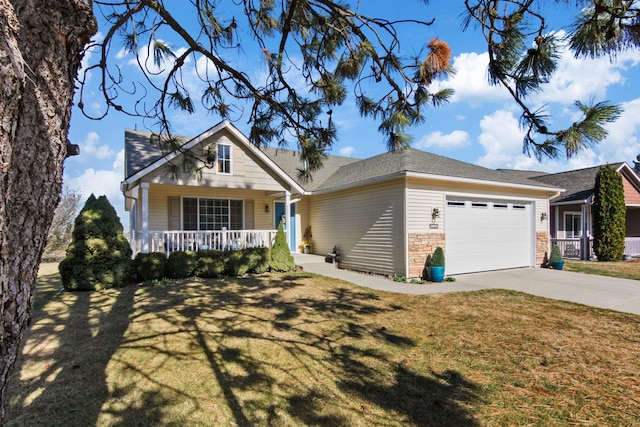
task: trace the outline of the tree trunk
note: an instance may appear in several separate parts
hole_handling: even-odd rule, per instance
[[[89,0],[0,0],[0,160],[1,164],[0,195],[0,278],[1,294],[0,317],[2,324],[2,334],[0,338],[0,418],[4,415],[7,382],[19,351],[24,331],[27,326],[33,304],[35,284],[39,262],[46,242],[46,238],[60,195],[64,160],[67,154],[67,140],[74,89],[74,80],[79,67],[84,47],[97,28]]]

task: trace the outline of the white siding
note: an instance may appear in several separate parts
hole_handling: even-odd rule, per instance
[[[404,193],[405,189],[403,180],[397,180],[390,183],[378,184],[352,190],[313,196],[310,213],[313,232],[314,254],[327,254],[337,245],[341,252],[341,266],[345,268],[388,275],[406,275],[406,250],[404,220]]]
[[[280,178],[267,172],[264,167],[252,153],[243,146],[235,144],[233,140],[222,132],[215,137],[204,141],[202,145],[191,148],[194,153],[201,153],[203,148],[218,143],[228,144],[232,146],[232,174],[218,174],[214,165],[213,169],[202,167],[200,177],[192,173],[186,173],[172,174],[172,168],[179,171],[182,166],[182,156],[179,156],[171,162],[172,164],[161,167],[145,176],[142,181],[159,184],[172,184],[237,189],[258,189],[266,191],[282,191],[285,187]]]

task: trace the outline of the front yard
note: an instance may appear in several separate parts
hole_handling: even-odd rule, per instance
[[[10,388],[6,425],[276,425],[280,426],[309,425],[358,426],[379,425],[633,425],[640,417],[640,316],[602,310],[505,291],[489,291],[430,296],[406,296],[373,291],[304,273],[229,280],[186,281],[149,288],[136,287],[92,293],[58,293],[61,286],[54,266],[44,264],[41,271],[33,322]]]

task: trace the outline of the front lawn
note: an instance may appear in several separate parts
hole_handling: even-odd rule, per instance
[[[278,425],[384,426],[403,425],[633,425],[640,417],[640,317],[504,291],[488,291],[429,296],[411,296],[378,292],[304,273],[223,280],[195,280],[148,288],[135,287],[91,293],[60,293],[60,280],[51,265],[43,265],[31,330],[8,393],[7,425],[222,425]]]
[[[569,260],[565,260],[565,269],[569,271],[606,276],[630,279],[640,280],[640,260],[635,259],[631,261],[605,262],[591,261]]]

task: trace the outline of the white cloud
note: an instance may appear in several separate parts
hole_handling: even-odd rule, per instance
[[[124,149],[117,153],[117,154],[111,170],[96,170],[92,168],[86,169],[82,175],[75,177],[65,177],[65,184],[70,188],[80,191],[84,202],[92,193],[96,196],[105,195],[116,210],[124,227],[128,229],[128,216],[124,209],[124,198],[120,190],[120,183],[124,175]]]
[[[480,53],[471,52],[460,54],[454,58],[453,63],[455,74],[448,79],[435,84],[433,90],[435,91],[441,88],[452,88],[455,92],[450,101],[453,102],[460,102],[465,101],[474,104],[480,105],[488,101],[502,101],[510,98],[506,90],[499,86],[493,86],[489,84],[487,70],[489,59],[488,53]]]
[[[480,123],[481,133],[478,140],[484,148],[485,155],[478,159],[477,163],[483,166],[491,168],[514,168],[515,160],[518,156],[522,156],[522,147],[523,133],[519,126],[518,120],[514,117],[512,112],[504,110],[499,110],[487,116],[484,116]]]
[[[456,130],[446,135],[439,131],[433,132],[422,137],[414,146],[419,149],[435,148],[452,149],[465,147],[470,145],[470,136],[466,131]]]
[[[599,149],[603,163],[611,162],[626,161],[631,163],[640,152],[640,122],[637,117],[640,117],[640,99],[636,99],[622,104],[623,112],[618,120],[607,127],[609,134],[605,140],[599,144]]]
[[[504,110],[498,110],[490,115],[484,116],[480,123],[481,133],[478,140],[483,147],[485,154],[475,162],[482,166],[496,169],[498,168],[524,170],[533,170],[547,172],[556,172],[589,167],[600,164],[605,163],[594,149],[586,149],[569,159],[562,157],[555,159],[544,158],[539,162],[536,158],[523,153],[523,132],[519,126],[519,122],[512,112]]]
[[[356,150],[355,147],[351,146],[347,146],[345,147],[344,147],[339,150],[339,154],[342,156],[350,157],[351,156],[355,153]]]
[[[633,49],[618,54],[615,60],[611,61],[606,58],[577,58],[565,46],[560,46],[565,49],[560,55],[556,71],[549,82],[542,87],[542,91],[533,98],[534,102],[547,103],[555,102],[565,105],[570,104],[577,100],[585,101],[591,98],[599,100],[607,98],[607,90],[610,86],[622,84],[626,81],[623,75],[624,70],[637,65],[640,61],[640,52]],[[562,31],[557,34],[558,39],[565,37],[566,33]]]
[[[80,153],[82,159],[107,159],[113,157],[115,153],[108,145],[98,145],[99,141],[99,135],[95,132],[89,132],[86,137],[85,141],[80,143]]]

